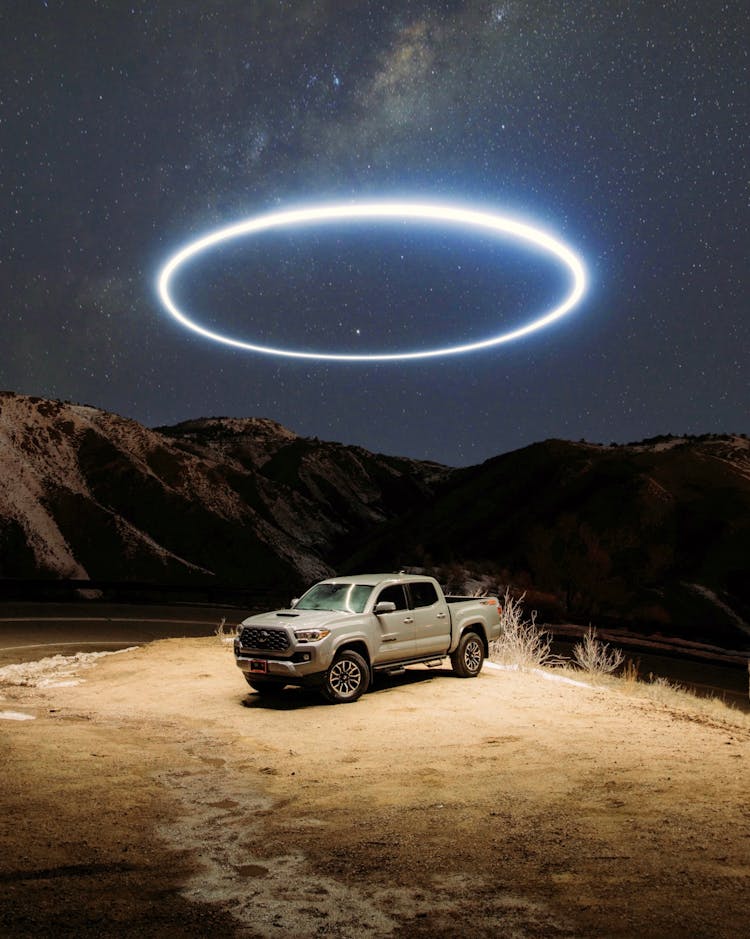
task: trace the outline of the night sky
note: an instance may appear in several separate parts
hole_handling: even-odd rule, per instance
[[[750,15],[745,2],[509,0],[505,2],[186,2],[5,0],[0,9],[0,388],[96,405],[154,426],[200,416],[260,416],[276,419],[298,433],[461,466],[549,437],[623,443],[662,433],[750,432],[748,209],[748,60]],[[521,219],[569,243],[587,263],[591,289],[578,309],[546,330],[494,349],[457,357],[384,364],[324,363],[273,358],[212,344],[174,323],[159,303],[154,282],[161,266],[182,245],[220,226],[266,212],[312,204],[388,199],[468,206]],[[180,301],[203,324],[247,341],[334,352],[393,352],[472,342],[523,324],[558,302],[570,283],[560,265],[511,241],[439,226],[374,223],[323,225],[234,242],[191,263],[176,281]]]

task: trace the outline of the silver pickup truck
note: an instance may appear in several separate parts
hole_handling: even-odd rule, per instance
[[[367,574],[332,578],[316,584],[287,609],[252,616],[240,623],[234,643],[236,662],[251,687],[261,694],[277,691],[287,685],[312,685],[318,687],[329,701],[340,704],[356,701],[368,688],[377,672],[396,673],[417,662],[437,667],[449,655],[453,670],[461,677],[471,678],[479,674],[490,644],[500,634],[500,609],[496,597],[471,598],[445,597],[438,582],[430,577],[400,574]]]

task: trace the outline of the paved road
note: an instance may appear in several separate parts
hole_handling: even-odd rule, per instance
[[[0,666],[17,662],[28,661],[57,654],[73,654],[80,651],[110,651],[162,638],[212,635],[224,619],[226,628],[231,628],[247,615],[246,611],[223,607],[175,605],[171,606],[80,603],[50,604],[19,603],[0,604]]]

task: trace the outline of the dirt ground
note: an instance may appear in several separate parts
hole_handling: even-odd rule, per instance
[[[666,706],[605,688],[578,687],[527,674],[485,670],[477,680],[458,680],[447,670],[418,669],[384,682],[354,705],[330,706],[313,694],[292,689],[264,701],[247,688],[227,645],[213,639],[166,640],[101,659],[92,667],[44,686],[0,684],[0,710],[35,716],[34,720],[0,720],[0,936],[485,937],[741,937],[750,935],[750,731],[685,707]]]

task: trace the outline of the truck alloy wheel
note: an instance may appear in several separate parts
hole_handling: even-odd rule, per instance
[[[369,668],[363,657],[351,650],[346,650],[338,655],[326,673],[322,690],[325,697],[332,703],[350,703],[355,701],[368,689],[370,681]]]
[[[454,672],[460,677],[468,678],[477,676],[481,670],[485,655],[483,641],[476,633],[468,632],[462,636],[456,649],[451,655],[451,662]]]

